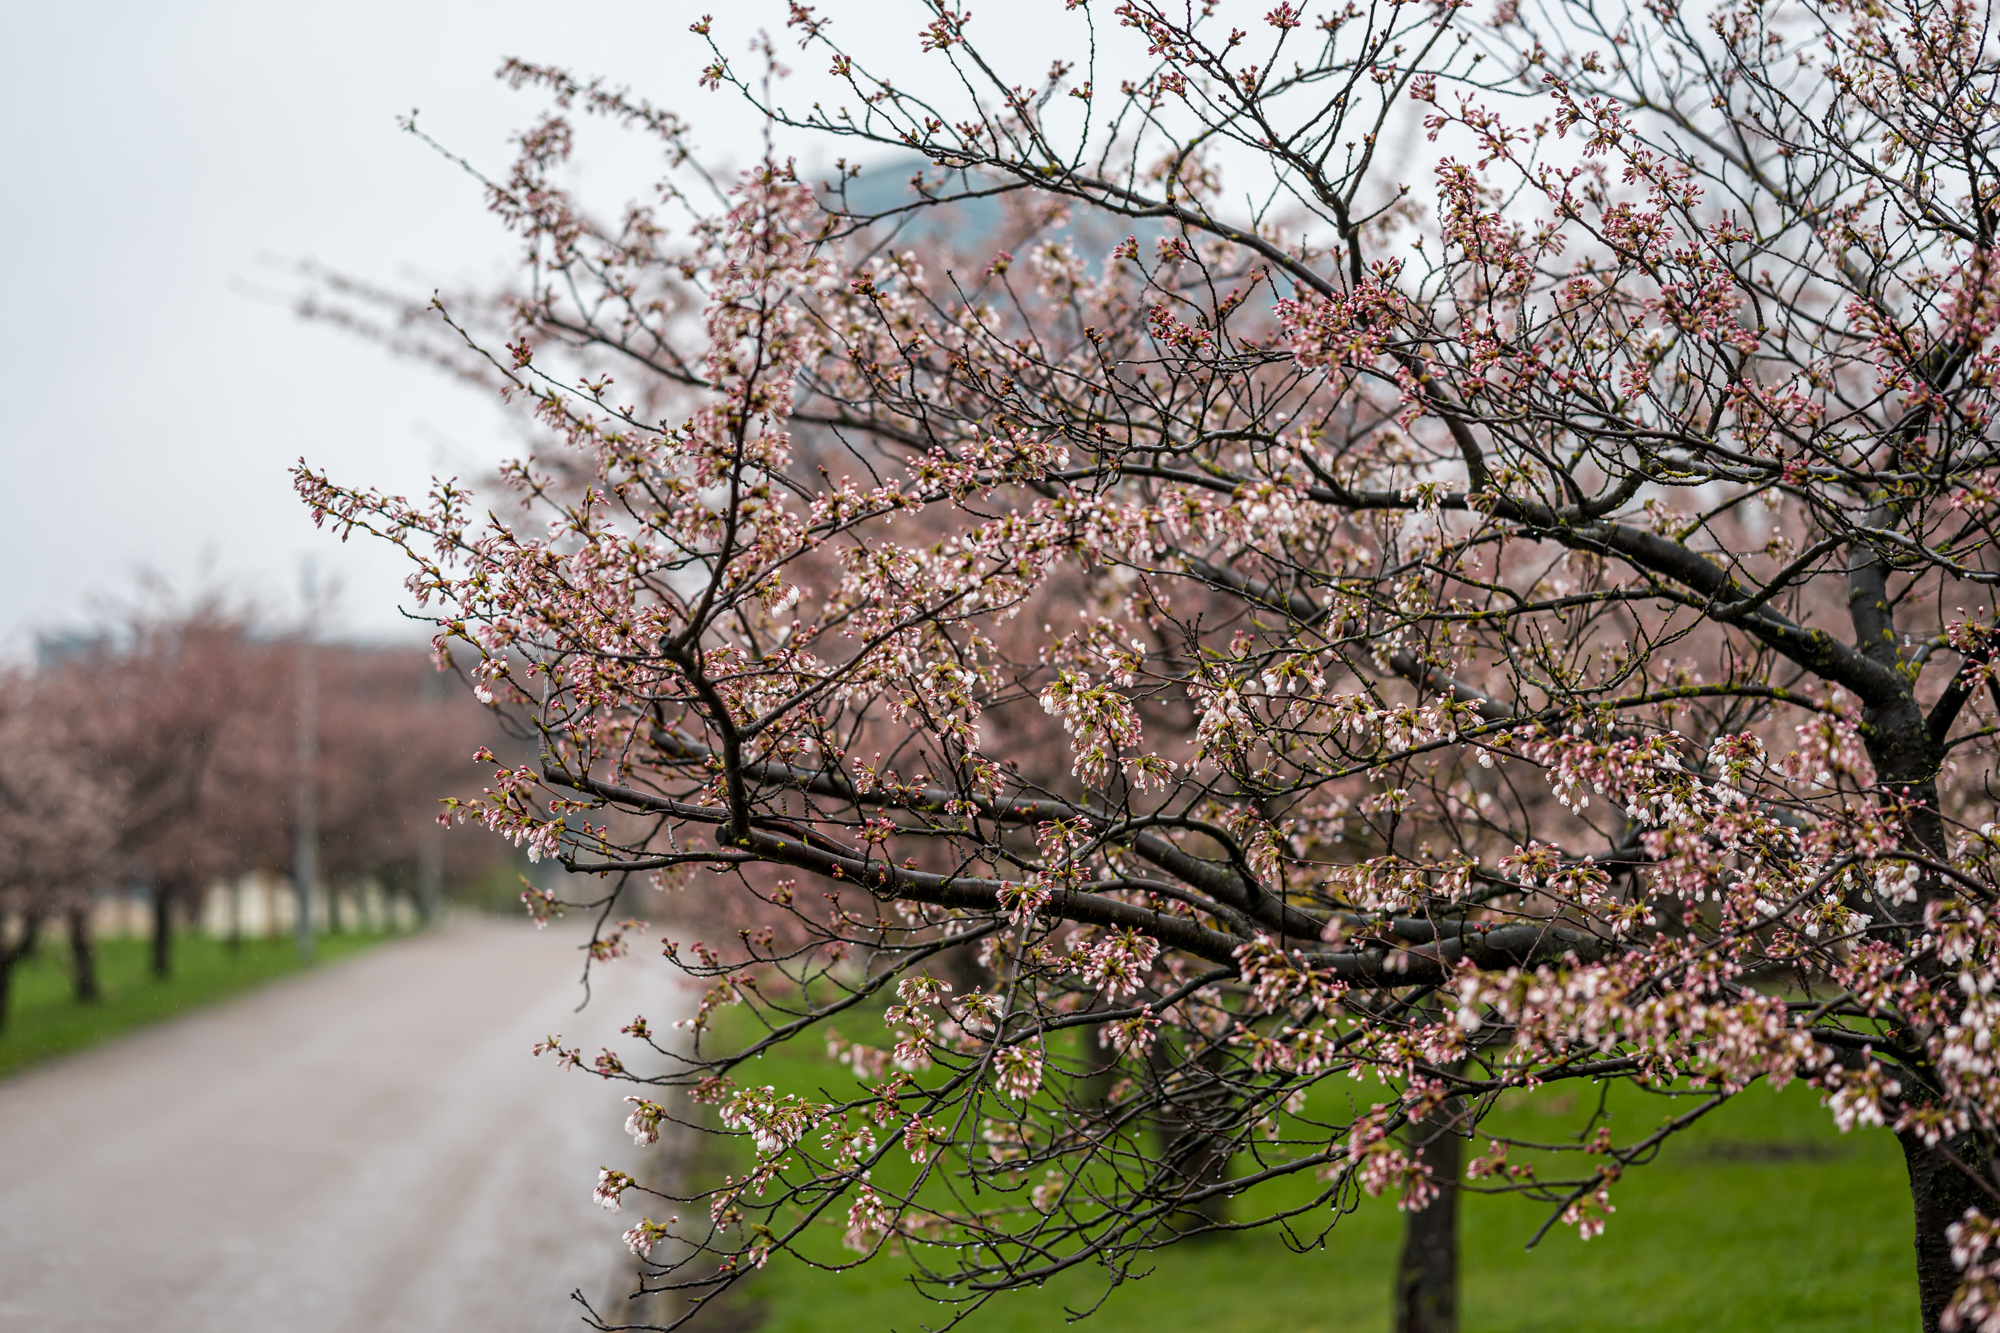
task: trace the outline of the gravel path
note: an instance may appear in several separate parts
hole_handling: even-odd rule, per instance
[[[531,1043],[553,1031],[591,1056],[639,1011],[663,1029],[687,1001],[649,953],[595,971],[595,1000],[577,1015],[578,934],[468,920],[400,942],[0,1083],[0,1329],[169,1333],[571,1330],[585,1327],[567,1293],[577,1287],[614,1320],[632,1269],[618,1234],[635,1219],[597,1209],[588,1197],[599,1165],[618,1165],[642,1176],[664,1146],[639,1150],[620,1132],[627,1089],[529,1057]]]

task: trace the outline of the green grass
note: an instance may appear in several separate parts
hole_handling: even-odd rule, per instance
[[[162,982],[150,973],[150,940],[139,938],[99,940],[97,947],[102,998],[95,1004],[77,1004],[71,990],[71,956],[64,942],[49,941],[16,969],[5,1029],[0,1029],[0,1078],[51,1057],[80,1050],[138,1027],[210,1003],[302,969],[291,939],[245,940],[233,951],[225,941],[186,933],[174,939],[173,974]],[[386,937],[380,934],[321,935],[316,953],[319,963],[348,956]]]
[[[1461,1327],[1468,1333],[1569,1333],[1574,1330],[1697,1330],[1701,1333],[1839,1333],[1917,1328],[1910,1208],[1900,1151],[1886,1130],[1838,1134],[1810,1089],[1796,1085],[1780,1093],[1754,1087],[1671,1143],[1658,1162],[1630,1173],[1612,1192],[1616,1211],[1604,1235],[1585,1243],[1559,1225],[1531,1252],[1524,1246],[1546,1215],[1545,1207],[1513,1197],[1465,1195],[1462,1211]],[[1197,1239],[1157,1253],[1153,1276],[1122,1285],[1082,1327],[1084,1333],[1385,1333],[1401,1216],[1385,1201],[1373,1201],[1335,1226],[1322,1249],[1294,1254],[1270,1231]],[[820,1329],[917,1331],[944,1322],[945,1312],[907,1285],[908,1261],[886,1256],[856,1271],[830,1274],[781,1255],[748,1283],[747,1300],[762,1311],[759,1333],[819,1333]],[[1068,1310],[1087,1307],[1105,1290],[1101,1270],[1072,1272],[1038,1290],[1000,1295],[961,1326],[973,1333],[1034,1333],[1062,1327]],[[1518,1100],[1498,1114],[1514,1133],[1549,1140],[1576,1128],[1597,1103],[1594,1090],[1555,1088]],[[738,1077],[803,1093],[852,1086],[851,1077],[804,1047],[767,1056]],[[1620,1139],[1658,1114],[1655,1100],[1619,1084],[1608,1103]],[[821,1261],[849,1260],[831,1223],[809,1249]]]

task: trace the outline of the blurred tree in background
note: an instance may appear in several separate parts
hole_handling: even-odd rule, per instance
[[[46,643],[38,666],[10,671],[0,689],[0,1021],[11,968],[59,925],[68,928],[80,1001],[97,993],[92,957],[93,910],[103,898],[142,895],[150,910],[151,968],[159,978],[171,973],[174,932],[197,921],[213,895],[228,895],[231,937],[241,930],[241,891],[247,876],[290,873],[299,793],[299,653],[316,654],[318,737],[310,778],[317,805],[323,901],[332,929],[342,928],[343,903],[403,900],[426,918],[436,909],[435,894],[425,892],[426,866],[440,883],[445,875],[438,817],[443,795],[477,783],[473,752],[498,737],[489,715],[463,692],[436,689],[437,663],[424,648],[307,642],[216,596],[178,606],[161,596],[94,629]],[[507,856],[497,839],[459,837],[451,869],[462,879]]]

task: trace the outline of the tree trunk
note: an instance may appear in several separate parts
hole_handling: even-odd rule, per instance
[[[1095,1116],[1106,1107],[1121,1072],[1118,1053],[1105,1042],[1102,1027],[1093,1025],[1085,1028],[1083,1047],[1086,1072],[1073,1082],[1075,1105]]]
[[[1220,1185],[1227,1179],[1229,1156],[1225,1139],[1200,1125],[1198,1115],[1176,1119],[1167,1130],[1167,1165],[1180,1188],[1190,1194]],[[1193,1199],[1176,1213],[1171,1224],[1175,1230],[1191,1235],[1212,1230],[1227,1223],[1228,1200],[1224,1193],[1209,1193]]]
[[[156,978],[167,979],[171,971],[172,915],[174,894],[168,881],[155,880],[152,887],[151,902],[151,946],[150,957],[151,971]]]
[[[1913,1202],[1916,1261],[1922,1330],[1936,1333],[1960,1282],[1951,1258],[1946,1229],[1974,1205],[1990,1211],[1992,1202],[1952,1157],[1979,1173],[1988,1170],[1976,1139],[1970,1136],[1930,1149],[1918,1135],[1900,1133]],[[1883,789],[1904,792],[1912,805],[1903,844],[1913,851],[1942,862],[1950,855],[1939,806],[1936,776],[1946,756],[1912,693],[1894,699],[1872,701],[1863,711],[1865,746]],[[1887,567],[1871,552],[1859,576],[1850,578],[1857,595],[1850,600],[1862,650],[1891,667],[1901,663],[1878,571]],[[1887,908],[1914,939],[1923,928],[1926,905],[1948,890],[1937,875],[1925,872],[1914,903]],[[1930,980],[1950,1011],[1957,1011],[1957,997],[1942,968],[1933,963],[1926,966]]]
[[[1222,1123],[1230,1110],[1227,1089],[1208,1069],[1219,1053],[1211,1051],[1191,1061],[1181,1076],[1190,1081],[1210,1075],[1201,1087],[1184,1087],[1158,1116],[1157,1126],[1161,1146],[1160,1163],[1162,1191],[1170,1195],[1196,1195],[1174,1213],[1169,1224],[1173,1230],[1190,1235],[1210,1230],[1227,1222],[1228,1197],[1221,1192],[1203,1193],[1227,1181],[1230,1158],[1230,1142]],[[1163,1041],[1153,1046],[1148,1059],[1163,1078],[1172,1068],[1172,1053]]]
[[[1426,1207],[1406,1214],[1404,1237],[1395,1280],[1395,1333],[1456,1333],[1458,1281],[1458,1208],[1462,1142],[1457,1130],[1458,1108],[1449,1100],[1434,1116],[1413,1126],[1409,1134],[1413,1159],[1428,1167],[1438,1192]]]
[[[74,996],[78,1003],[97,1003],[103,997],[97,973],[94,946],[90,926],[88,906],[71,908],[68,913],[68,930],[72,964]]]
[[[4,1031],[10,1010],[12,980],[16,966],[34,953],[39,939],[40,917],[30,913],[22,920],[22,933],[19,940],[9,945],[0,939],[0,1031]]]
[[[1938,1333],[1941,1316],[1958,1289],[1961,1276],[1951,1261],[1947,1228],[1974,1206],[1991,1213],[1991,1200],[1954,1160],[1953,1155],[1976,1170],[1982,1169],[1977,1141],[1969,1136],[1932,1149],[1914,1132],[1897,1135],[1904,1153],[1914,1207],[1916,1263],[1923,1333]]]

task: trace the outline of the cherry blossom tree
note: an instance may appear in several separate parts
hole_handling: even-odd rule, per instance
[[[159,597],[128,610],[45,670],[40,687],[42,706],[70,719],[66,740],[71,758],[107,796],[113,852],[105,877],[146,884],[152,904],[151,969],[157,977],[170,974],[174,919],[193,910],[212,883],[274,862],[288,817],[283,799],[290,698],[274,669],[271,644],[256,637],[254,614],[210,595],[183,607]]]
[[[1619,1181],[1753,1084],[1814,1086],[1838,1125],[1892,1128],[1909,1164],[1923,1327],[2000,1329],[1994,749],[2000,342],[2000,56],[1986,11],[1949,0],[1776,4],[1275,6],[1258,21],[1135,0],[1066,7],[1077,63],[1016,83],[968,38],[969,15],[939,3],[916,35],[941,91],[871,68],[825,17],[793,4],[785,32],[844,91],[790,105],[773,37],[747,75],[717,46],[702,82],[752,99],[781,133],[922,155],[906,202],[862,209],[845,159],[818,189],[777,154],[706,196],[685,122],[627,93],[522,62],[502,74],[553,99],[489,200],[527,250],[517,291],[445,312],[443,358],[521,401],[554,442],[504,475],[500,505],[443,480],[417,504],[298,468],[298,489],[323,523],[400,543],[440,646],[471,645],[475,690],[525,717],[539,748],[457,812],[618,888],[628,876],[787,913],[792,927],[666,950],[711,986],[689,1047],[638,1023],[597,1072],[637,1083],[629,1127],[645,1143],[692,1098],[753,1144],[756,1168],[716,1187],[607,1172],[599,1198],[660,1197],[628,1235],[655,1287],[712,1295],[832,1218],[859,1261],[902,1247],[930,1292],[958,1310],[1086,1263],[1119,1280],[1190,1228],[1282,1226],[1308,1244],[1372,1194],[1421,1213],[1449,1188],[1523,1193],[1587,1238],[1607,1226]],[[561,184],[578,113],[656,134],[673,170],[657,199],[599,218]],[[1571,1081],[1622,1084],[1658,1116],[1568,1142],[1522,1143],[1487,1123],[1502,1093]],[[850,1096],[777,1093],[745,1061],[882,1001],[885,1044],[835,1043],[855,1078]],[[1003,197],[1020,239],[980,255],[898,243],[911,214]],[[988,983],[956,989],[934,960],[979,947]],[[727,1004],[762,1036],[726,1042],[710,1023]],[[1450,1327],[1451,1312],[1407,1299],[1404,1327]],[[1034,718],[1062,727],[1065,762],[1048,765]]]
[[[9,931],[0,941],[0,1028],[6,1023],[14,968],[38,948],[47,929],[67,920],[75,943],[78,923],[88,911],[91,895],[113,863],[109,793],[85,773],[72,731],[74,719],[50,701],[33,672],[17,669],[0,678],[0,925]],[[88,920],[83,920],[82,948],[76,960],[82,999],[94,992],[94,973],[89,970]]]
[[[42,833],[16,841],[22,895],[57,893],[87,945],[89,897],[114,882],[146,884],[152,901],[152,971],[169,975],[175,922],[193,915],[213,886],[289,863],[297,795],[297,640],[272,634],[254,610],[208,595],[183,606],[159,596],[82,635],[41,670],[21,675],[19,762],[55,776],[19,785],[23,791],[48,793],[19,808]],[[323,737],[314,770],[326,868],[336,880],[395,874],[418,859],[420,840],[439,814],[438,795],[475,775],[469,756],[493,730],[470,697],[442,705],[425,696],[428,654],[418,647],[319,645]],[[79,847],[73,857],[50,859],[49,840]],[[45,914],[22,906],[17,919],[39,923]]]
[[[317,645],[319,739],[315,764],[322,866],[330,882],[376,880],[386,890],[399,886],[413,891],[424,838],[435,832],[441,793],[476,785],[478,770],[470,756],[495,733],[490,717],[465,692],[440,701],[426,689],[432,664],[419,646]],[[477,856],[505,850],[492,839],[480,838],[478,847],[460,847],[454,861],[471,865]],[[295,680],[296,673],[288,663],[281,678]]]

